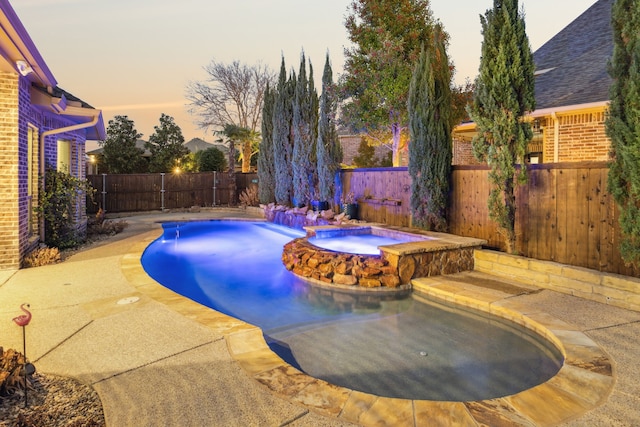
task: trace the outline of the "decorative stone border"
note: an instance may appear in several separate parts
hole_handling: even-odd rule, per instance
[[[294,240],[286,244],[283,249],[282,260],[285,267],[296,275],[338,285],[359,286],[365,288],[372,288],[384,286],[390,288],[397,288],[401,283],[397,267],[390,265],[389,261],[378,255],[358,255],[335,252],[319,248],[308,242],[308,236]]]
[[[463,238],[442,233],[423,233],[414,235],[413,241],[380,247],[381,255],[359,255],[336,252],[320,248],[310,243],[308,239],[317,233],[331,231],[343,235],[352,231],[360,235],[364,226],[338,226],[306,227],[307,236],[293,240],[283,247],[282,261],[284,266],[298,276],[330,284],[352,286],[364,288],[396,288],[410,283],[411,279],[419,277],[428,277],[474,270],[474,250],[480,248],[485,241],[478,239]],[[388,235],[408,234],[397,230],[386,230]],[[375,234],[383,234],[383,228],[378,226]]]

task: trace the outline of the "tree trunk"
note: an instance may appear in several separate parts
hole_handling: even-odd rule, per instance
[[[230,178],[229,187],[229,206],[236,206],[236,195],[235,172],[235,145],[233,140],[230,140],[229,147],[229,166],[228,173]]]
[[[252,146],[251,141],[245,141],[242,146],[242,173],[246,173],[250,172],[251,166],[251,162]]]
[[[400,144],[401,136],[401,129],[400,124],[396,122],[391,125],[392,135],[392,163],[393,167],[397,167],[401,166]]]
[[[505,181],[505,205],[508,224],[505,230],[505,240],[507,253],[511,254],[515,254],[516,249],[515,222],[516,207],[515,200],[515,192],[514,177]]]

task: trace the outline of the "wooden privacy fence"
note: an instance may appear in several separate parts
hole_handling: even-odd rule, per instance
[[[405,166],[398,168],[345,169],[342,170],[343,195],[352,191],[358,203],[359,218],[372,222],[378,222],[398,226],[410,226],[411,217],[410,213],[411,179]]]
[[[640,272],[624,264],[619,253],[620,233],[618,222],[618,210],[613,199],[607,192],[608,166],[606,162],[566,163],[529,165],[528,183],[519,188],[517,194],[517,216],[516,223],[517,249],[523,256],[632,276],[640,276]],[[360,218],[368,221],[383,222],[389,225],[406,226],[411,224],[410,203],[411,179],[406,168],[343,170],[343,192],[353,191],[360,203]],[[494,222],[490,220],[487,205],[489,195],[488,168],[484,166],[454,166],[452,175],[449,214],[449,230],[452,234],[486,239],[489,247],[504,250],[504,243]]]
[[[638,277],[640,272],[624,265],[619,252],[620,234],[617,206],[607,191],[608,166],[604,161],[529,165],[528,182],[517,190],[516,251],[527,257]],[[102,207],[108,212],[118,212],[186,208],[194,206],[226,206],[236,204],[241,191],[257,182],[257,174],[236,174],[234,189],[227,173],[208,173],[190,174],[90,175],[88,179],[97,191],[94,204],[87,204],[91,213]],[[411,226],[410,200],[411,192],[411,179],[406,168],[377,168],[373,169],[346,169],[341,171],[343,195],[352,191],[359,204],[359,218],[367,221],[383,223],[394,226]],[[489,247],[504,250],[504,244],[494,222],[489,219],[487,204],[489,195],[488,168],[484,166],[454,166],[452,174],[449,213],[449,230],[452,234],[486,239]]]
[[[108,174],[87,176],[88,180],[96,191],[93,202],[87,202],[88,212],[92,213],[102,208],[107,212],[127,212],[187,208],[194,206],[225,206],[237,204],[239,193],[253,183],[257,184],[257,174],[235,174],[235,182],[231,179],[227,173],[215,172],[206,173],[164,174],[132,174],[122,175]]]

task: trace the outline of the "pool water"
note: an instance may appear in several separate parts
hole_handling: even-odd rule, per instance
[[[393,238],[371,234],[358,234],[356,235],[345,235],[337,237],[326,237],[322,238],[314,237],[309,238],[308,241],[314,245],[321,248],[339,252],[364,255],[380,255],[379,246],[390,245],[401,243],[403,242]]]
[[[260,327],[271,346],[282,357],[308,374],[339,386],[387,397],[449,401],[479,400],[510,395],[542,383],[556,374],[562,364],[562,357],[555,347],[525,329],[491,316],[442,305],[413,295],[387,296],[380,294],[349,293],[342,290],[312,286],[284,268],[281,259],[283,244],[305,233],[268,223],[247,221],[204,221],[200,222],[164,224],[164,234],[145,250],[141,262],[148,274],[163,285],[202,304]]]

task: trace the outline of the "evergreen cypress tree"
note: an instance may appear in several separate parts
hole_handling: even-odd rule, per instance
[[[420,57],[414,69],[408,96],[409,125],[411,140],[409,147],[409,172],[412,179],[411,205],[414,225],[430,230],[446,231],[447,227],[446,213],[447,207],[452,156],[452,102],[450,65],[446,52],[446,36],[437,24],[434,30],[434,43],[423,47]]]
[[[515,189],[518,184],[526,182],[526,166],[524,159],[527,145],[533,136],[530,124],[522,119],[525,114],[535,109],[534,86],[534,67],[533,58],[525,29],[524,14],[518,11],[518,0],[494,0],[492,10],[487,10],[485,17],[481,17],[483,38],[481,59],[473,101],[468,112],[477,125],[477,134],[472,143],[474,154],[479,161],[486,161],[491,169],[489,176],[491,187],[488,204],[490,218],[497,223],[500,233],[504,236],[507,252],[515,253]],[[521,167],[517,171],[517,162]]]
[[[265,204],[272,203],[275,199],[274,191],[275,187],[275,172],[273,142],[273,121],[274,105],[276,93],[271,90],[268,83],[265,90],[262,113],[261,133],[262,137],[260,144],[258,156],[258,166],[257,170],[258,176],[258,196],[261,204]]]
[[[292,169],[293,167],[293,180],[294,198],[298,204],[304,203],[308,205],[313,197],[314,188],[315,158],[315,148],[317,132],[317,95],[313,83],[313,68],[310,69],[310,76],[307,80],[305,55],[302,53],[300,67],[297,81],[293,106],[293,134],[294,140]]]
[[[606,123],[607,134],[611,139],[611,149],[612,162],[610,166],[608,178],[608,190],[613,196],[620,209],[619,223],[622,232],[621,247],[621,255],[626,262],[640,266],[640,32],[640,4],[635,0],[616,0],[612,10],[612,23],[614,42],[614,50],[609,72],[613,79],[613,83],[610,89],[610,105]]]
[[[290,205],[293,194],[293,178],[291,169],[293,149],[292,118],[293,118],[293,98],[295,94],[295,75],[290,76],[287,81],[284,58],[283,57],[277,88],[277,93],[275,97],[273,116],[273,146],[275,173],[275,198],[277,203],[283,205]]]
[[[337,119],[337,88],[333,81],[333,75],[328,53],[327,53],[322,80],[322,93],[320,99],[320,116],[318,122],[318,138],[316,147],[318,182],[318,194],[319,200],[337,202],[336,198],[335,176],[340,169],[340,164],[342,160],[342,148],[339,141],[336,125]]]

